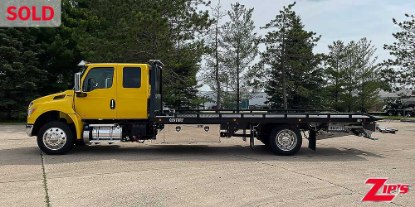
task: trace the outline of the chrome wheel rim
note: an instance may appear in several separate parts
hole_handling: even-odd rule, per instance
[[[286,129],[282,130],[277,134],[277,135],[275,139],[276,144],[280,150],[281,149],[283,151],[290,151],[294,149],[297,144],[297,135],[293,131]]]
[[[43,137],[43,142],[45,145],[45,147],[51,150],[58,150],[60,149],[66,144],[67,140],[67,136],[65,132],[62,129],[53,127],[54,128],[50,128],[44,132]]]

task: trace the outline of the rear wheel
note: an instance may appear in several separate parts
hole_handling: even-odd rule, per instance
[[[302,139],[300,131],[294,127],[286,126],[280,126],[275,128],[274,128],[269,137],[268,143],[270,148],[273,153],[280,155],[292,155],[296,153],[300,150],[302,143]]]
[[[40,149],[47,154],[55,155],[60,154],[65,154],[73,148],[74,144],[74,136],[72,131],[69,126],[65,123],[61,122],[51,122],[44,125],[39,131],[37,138],[37,142]]]

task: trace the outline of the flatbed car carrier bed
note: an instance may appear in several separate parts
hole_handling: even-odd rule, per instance
[[[197,125],[216,124],[220,125],[220,137],[249,137],[251,147],[253,147],[255,138],[261,141],[268,146],[277,154],[293,154],[293,149],[298,152],[301,140],[295,140],[297,136],[301,136],[300,131],[308,131],[309,148],[315,150],[316,148],[316,141],[320,133],[323,136],[331,135],[331,137],[348,135],[352,134],[372,139],[371,134],[376,128],[376,121],[380,119],[370,115],[358,113],[337,113],[321,111],[277,111],[273,110],[267,111],[258,111],[251,110],[247,111],[183,111],[163,116],[156,116],[154,122],[162,127],[166,124],[189,125],[193,124]],[[296,150],[295,142],[298,145]],[[286,149],[281,151],[280,148]],[[286,132],[281,134],[280,132]],[[274,145],[280,145],[275,147]]]

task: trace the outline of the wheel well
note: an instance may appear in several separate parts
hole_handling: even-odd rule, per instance
[[[42,126],[47,123],[53,121],[61,121],[67,123],[68,123],[68,119],[67,121],[66,117],[62,119],[61,112],[57,111],[51,111],[47,112],[38,117],[34,125],[34,127],[32,133],[33,136],[37,136],[37,134]],[[72,129],[71,125],[73,125],[74,124],[70,124],[71,130]]]
[[[259,137],[261,139],[268,139],[268,138],[272,131],[275,127],[280,126],[279,124],[269,123],[265,124],[261,124],[260,126],[260,130]]]

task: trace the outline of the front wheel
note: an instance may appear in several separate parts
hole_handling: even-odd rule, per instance
[[[73,148],[74,144],[74,136],[72,131],[70,127],[66,123],[60,122],[51,122],[44,125],[39,131],[37,138],[37,143],[40,149],[47,154],[56,155],[60,155],[65,154]]]
[[[292,155],[296,153],[300,150],[302,143],[302,139],[301,134],[299,130],[293,127],[287,126],[280,126],[275,128],[274,128],[268,140],[269,146],[272,152],[279,155]]]

